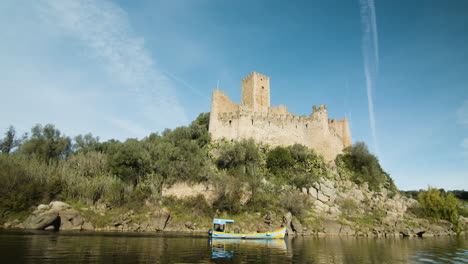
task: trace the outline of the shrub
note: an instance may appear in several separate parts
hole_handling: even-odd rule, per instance
[[[243,190],[245,190],[243,183],[234,177],[227,175],[219,175],[213,182],[215,187],[216,195],[216,199],[213,203],[213,208],[221,211],[225,211],[231,214],[236,214],[242,211],[241,200],[245,194]]]
[[[0,181],[3,185],[0,189],[0,211],[4,212],[9,211],[16,212],[29,209],[31,206],[40,202],[44,199],[47,188],[47,180],[52,177],[50,176],[55,174],[55,170],[50,168],[46,165],[34,159],[32,160],[28,160],[18,156],[8,156],[5,154],[0,155]]]
[[[162,198],[162,204],[177,214],[188,215],[203,217],[212,217],[213,213],[213,209],[207,202],[203,195],[199,193],[199,195],[182,199],[179,199],[174,196],[170,196]]]
[[[290,191],[292,192],[284,193],[282,194],[280,200],[281,205],[284,210],[291,212],[291,214],[299,218],[301,218],[306,211],[306,209],[310,207],[310,204],[306,196],[301,193],[297,191]]]
[[[430,188],[426,191],[420,192],[418,195],[418,199],[422,207],[423,213],[426,217],[436,219],[441,219],[449,221],[454,225],[454,230],[459,232],[460,226],[459,219],[458,206],[459,200],[451,193],[446,194],[442,195],[439,189]]]
[[[344,154],[337,155],[336,162],[337,166],[343,167],[345,168],[339,168],[339,171],[343,172],[345,171],[350,172],[350,179],[357,184],[361,184],[367,182],[371,191],[380,191],[383,186],[396,193],[396,187],[393,181],[390,177],[381,167],[377,158],[369,152],[367,146],[362,142],[358,142],[351,146],[344,149]]]
[[[292,167],[295,163],[295,161],[291,154],[290,150],[289,149],[284,147],[280,146],[276,147],[268,153],[266,164],[268,169],[274,174],[280,174],[285,170],[292,168]]]
[[[287,147],[277,147],[268,152],[266,165],[270,172],[278,179],[298,189],[309,188],[321,177],[329,177],[330,173],[326,164],[322,156],[321,156],[311,149],[309,149],[302,145],[297,144]]]
[[[354,199],[346,198],[347,199],[339,200],[338,203],[340,206],[343,213],[347,215],[345,216],[353,216],[357,214],[358,212],[358,205]]]

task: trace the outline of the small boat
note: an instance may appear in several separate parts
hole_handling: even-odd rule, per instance
[[[224,238],[247,239],[283,239],[287,233],[286,227],[283,227],[275,231],[270,232],[256,233],[245,234],[243,233],[232,233],[226,231],[226,224],[230,223],[234,223],[234,220],[226,219],[213,219],[213,228],[208,231],[209,236],[212,238]]]

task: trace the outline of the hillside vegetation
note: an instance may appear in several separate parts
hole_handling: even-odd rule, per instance
[[[208,130],[209,113],[203,113],[188,126],[151,134],[140,140],[130,138],[123,142],[112,140],[102,142],[91,134],[75,136],[73,140],[51,124],[33,126],[30,134],[19,137],[11,126],[0,143],[0,180],[3,186],[0,190],[0,218],[4,220],[27,211],[37,204],[58,200],[82,206],[89,206],[103,203],[113,208],[138,208],[166,206],[175,211],[204,216],[208,218],[221,214],[238,215],[244,213],[290,212],[302,221],[307,222],[305,217],[311,210],[310,200],[303,195],[324,180],[334,180],[337,176],[342,180],[350,181],[358,185],[365,185],[373,192],[387,191],[391,197],[399,193],[392,179],[381,167],[376,157],[370,153],[364,143],[359,142],[348,148],[328,165],[320,154],[302,145],[272,147],[257,144],[252,140],[210,142]],[[181,182],[193,184],[206,183],[215,188],[216,198],[209,202],[202,196],[182,200],[161,195],[163,188]],[[434,204],[440,194],[418,196],[422,206],[421,215],[457,222],[459,211],[440,212],[441,207],[457,205],[457,198],[450,196],[448,201]],[[343,201],[344,208],[352,211],[355,205],[350,202]],[[356,218],[347,217],[352,220],[362,221]]]

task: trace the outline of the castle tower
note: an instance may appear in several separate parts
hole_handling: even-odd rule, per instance
[[[270,81],[268,76],[253,72],[242,80],[242,101],[238,104],[234,103],[225,93],[217,89],[213,91],[211,105],[209,128],[212,140],[219,140],[226,139],[231,141],[252,138],[257,142],[267,144],[271,146],[287,146],[299,143],[313,149],[322,154],[326,161],[334,160],[337,155],[341,153],[344,148],[352,144],[349,123],[347,119],[341,120],[329,119],[326,105],[313,106],[311,116],[299,116],[291,114],[284,105],[270,107]]]
[[[267,113],[270,107],[270,82],[269,77],[255,72],[253,72],[242,80],[242,103],[253,112],[260,112]]]

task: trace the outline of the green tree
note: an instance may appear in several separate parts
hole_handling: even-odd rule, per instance
[[[136,139],[128,139],[123,143],[117,141],[107,142],[106,147],[106,152],[108,159],[107,163],[112,173],[125,182],[131,183],[135,186],[139,183],[146,174],[150,172],[150,157],[147,151],[144,149],[143,144]]]
[[[71,142],[70,138],[64,135],[57,129],[52,124],[48,124],[43,127],[38,124],[31,129],[31,136],[28,140],[23,143],[20,149],[21,153],[29,157],[37,158],[48,163],[58,161],[59,159],[66,158],[70,154],[71,150]]]
[[[206,145],[210,140],[210,137],[208,132],[209,124],[210,112],[206,113],[200,113],[196,120],[192,122],[190,126],[191,134],[191,139],[196,140],[199,146],[202,147]]]
[[[27,138],[27,137],[26,133],[22,138],[18,138],[16,132],[16,131],[13,126],[10,126],[5,134],[5,135],[4,139],[0,140],[0,152],[7,155],[11,154],[16,148],[20,146],[23,141]]]
[[[422,206],[425,216],[436,219],[441,219],[449,221],[454,225],[454,231],[460,231],[461,227],[459,221],[458,206],[459,200],[451,193],[446,193],[434,188],[430,188],[426,191],[423,191],[418,194],[418,199]]]
[[[357,142],[353,145],[344,149],[344,154],[338,154],[336,164],[344,165],[346,169],[351,172],[350,179],[357,184],[368,183],[370,190],[375,191],[379,191],[383,186],[393,191],[397,190],[391,178],[381,167],[377,158],[369,152],[367,147],[364,142]]]
[[[251,193],[251,202],[255,204],[257,197],[257,193],[261,185],[261,181],[264,176],[264,172],[262,168],[265,164],[265,156],[252,139],[239,141],[240,142],[229,143],[222,145],[220,151],[220,156],[217,158],[216,163],[219,169],[224,169],[231,175],[236,177],[241,180],[245,181],[249,184]]]
[[[157,134],[152,134],[144,140],[144,146],[149,154],[151,162],[150,166],[152,173],[158,181],[171,184],[178,181],[187,181],[198,182],[207,180],[211,172],[209,166],[207,166],[208,160],[207,148],[204,148],[206,142],[208,133],[206,128],[201,129],[197,124],[193,124],[189,127],[179,127],[173,130],[166,129],[161,136]]]
[[[295,163],[295,160],[291,154],[291,151],[287,148],[280,146],[279,146],[268,152],[266,164],[268,169],[274,174],[281,174],[281,172],[289,169],[293,167]]]
[[[276,147],[268,153],[267,162],[267,167],[274,176],[284,182],[299,189],[306,188],[310,188],[319,178],[328,176],[328,168],[323,158],[311,149],[299,144],[287,147]]]
[[[74,138],[75,143],[73,145],[73,152],[83,152],[96,151],[99,149],[100,145],[99,141],[99,137],[95,137],[90,133],[83,135],[79,135]]]

